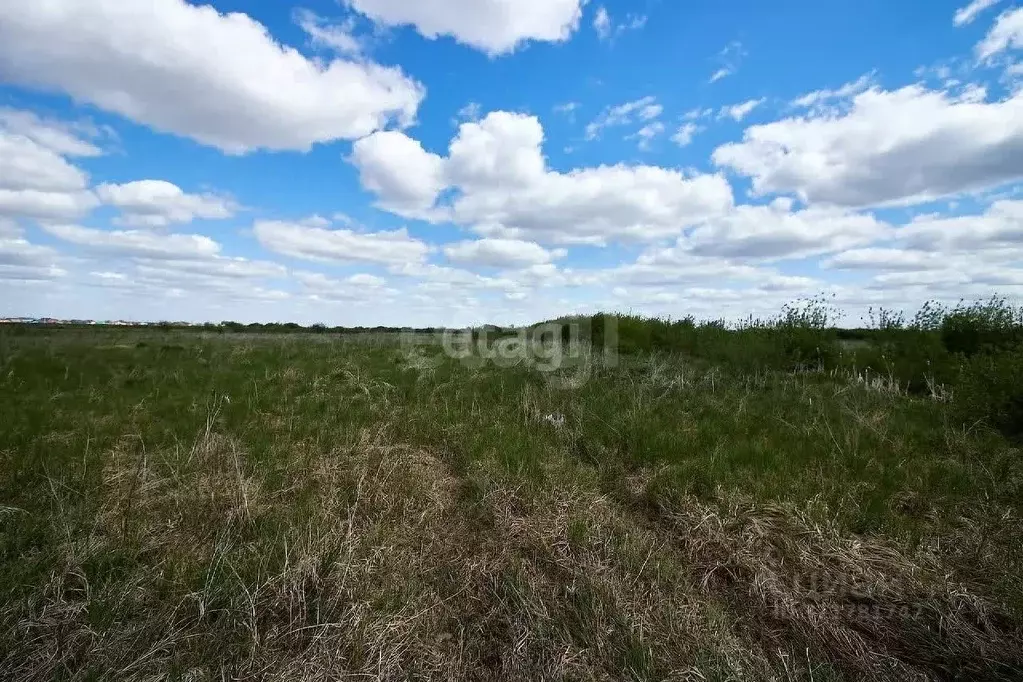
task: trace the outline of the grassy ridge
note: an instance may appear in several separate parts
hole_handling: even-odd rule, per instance
[[[875,330],[867,345],[852,349],[812,317],[729,330],[720,325],[618,319],[619,356],[613,366],[584,346],[573,344],[563,370],[545,373],[532,364],[450,359],[428,335],[401,346],[394,337],[262,336],[149,330],[27,331],[0,344],[0,593],[6,594],[0,624],[0,669],[12,679],[197,679],[459,678],[486,679],[802,679],[1017,678],[1023,668],[1023,593],[1019,523],[1023,476],[1019,450],[987,412],[979,423],[966,416],[992,399],[967,388],[985,367],[1000,377],[1014,344],[987,335],[972,349],[948,348],[947,313],[934,328],[894,324]],[[864,377],[865,359],[909,352],[924,337],[955,371],[940,381],[953,395]]]

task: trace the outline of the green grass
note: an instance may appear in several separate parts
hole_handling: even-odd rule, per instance
[[[583,349],[562,372],[449,359],[429,333],[412,348],[387,335],[226,334],[175,330],[29,330],[0,337],[0,670],[10,679],[335,679],[339,677],[514,679],[1017,679],[1023,672],[1023,535],[1018,522],[1023,502],[1023,464],[1017,444],[956,401],[857,376],[847,353],[819,352],[818,320],[789,316],[787,324],[736,331],[692,325],[622,328],[624,351],[612,367]],[[989,399],[965,381],[957,386],[975,411]],[[882,342],[872,338],[848,352],[873,354]],[[976,355],[990,365],[1002,347]],[[586,378],[569,389],[561,376]]]

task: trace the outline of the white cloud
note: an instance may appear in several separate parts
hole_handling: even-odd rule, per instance
[[[978,59],[982,61],[990,61],[995,55],[1010,49],[1023,49],[1023,6],[1002,13],[997,19],[994,25],[982,41],[977,45],[975,50]]]
[[[596,139],[600,134],[602,130],[608,127],[628,125],[637,117],[641,120],[646,121],[659,117],[663,111],[663,107],[656,102],[656,98],[652,96],[647,96],[642,98],[615,106],[606,108],[599,116],[586,127],[586,139],[591,140]]]
[[[685,244],[695,255],[754,260],[776,260],[809,257],[868,244],[889,234],[890,228],[869,215],[856,214],[839,210],[812,207],[793,212],[788,202],[781,200],[769,206],[739,206],[729,213],[709,220],[695,228],[679,244]]]
[[[60,221],[77,219],[99,204],[96,198],[87,188],[89,179],[86,173],[66,160],[64,154],[93,155],[99,151],[73,135],[65,124],[42,120],[33,113],[0,108],[0,219],[13,217]]]
[[[418,264],[408,263],[394,266],[388,269],[392,274],[417,281],[416,289],[433,294],[464,294],[468,292],[499,292],[520,291],[537,285],[539,276],[533,269],[552,267],[548,264],[526,267],[511,273],[503,273],[499,276],[482,275],[465,269],[429,264]],[[531,278],[530,287],[524,287],[521,277]]]
[[[0,131],[0,159],[4,159],[0,166],[0,188],[66,192],[86,189],[88,177],[83,171],[69,163],[57,152],[40,144],[27,136]]]
[[[578,27],[582,13],[582,0],[425,0],[345,0],[349,7],[386,26],[412,25],[422,36],[432,40],[442,36],[450,36],[461,43],[478,49],[492,56],[510,53],[522,44],[530,41],[557,42],[567,40]]]
[[[807,202],[854,206],[913,203],[994,186],[1023,178],[1023,92],[1000,102],[977,101],[975,90],[960,98],[916,85],[889,92],[874,88],[856,95],[848,112],[841,115],[820,114],[786,119],[746,129],[742,142],[723,145],[713,153],[714,163],[751,177],[755,194],[794,193]]]
[[[353,148],[352,161],[359,170],[362,186],[380,196],[379,206],[397,214],[409,217],[425,217],[445,185],[443,161],[439,156],[425,151],[419,142],[399,132],[384,130],[356,142]]]
[[[220,245],[207,236],[191,234],[173,234],[163,235],[148,231],[107,231],[66,224],[44,224],[43,229],[48,233],[63,240],[86,248],[102,254],[117,255],[164,260],[181,259],[185,260],[211,258],[219,253]]]
[[[355,23],[354,18],[350,17],[340,23],[332,23],[328,20],[307,9],[299,8],[294,11],[293,19],[308,36],[313,46],[331,50],[341,55],[356,56],[363,52],[364,47],[359,38],[354,35]]]
[[[740,41],[733,41],[719,52],[717,59],[722,65],[712,75],[708,81],[712,84],[736,73],[746,53]]]
[[[399,293],[395,290],[386,287],[387,281],[380,277],[363,273],[350,276],[341,280],[334,279],[320,273],[306,272],[297,272],[294,277],[303,285],[306,293],[319,300],[332,301],[360,301],[378,303],[390,296]]]
[[[644,121],[648,121],[657,118],[663,113],[663,106],[656,104],[649,104],[640,109],[639,114],[639,118]]]
[[[234,154],[259,148],[307,150],[313,143],[362,137],[394,121],[411,122],[424,95],[423,88],[395,68],[336,59],[329,62],[313,61],[274,40],[265,27],[242,13],[221,14],[209,6],[198,7],[181,0],[149,0],[145,2],[125,2],[121,0],[52,0],[30,3],[11,3],[0,15],[0,78],[25,86],[58,91],[156,129],[185,136]]]
[[[91,191],[53,192],[30,189],[12,190],[0,188],[0,216],[31,218],[44,221],[53,221],[74,220],[90,212],[99,202]]]
[[[646,25],[648,18],[646,15],[628,14],[625,20],[619,23],[614,23],[605,6],[600,6],[595,14],[593,22],[593,27],[599,39],[603,41],[607,41],[616,38],[626,31],[638,30],[642,28]]]
[[[549,251],[534,242],[510,239],[481,239],[473,241],[464,241],[453,244],[444,248],[445,256],[452,262],[470,265],[512,269],[548,263],[568,255],[564,249]]]
[[[886,289],[909,287],[928,287],[940,285],[960,287],[970,282],[971,278],[963,272],[952,270],[942,271],[936,270],[934,271],[919,271],[888,273],[880,275],[874,278],[872,284],[874,288]]]
[[[580,168],[564,174],[547,168],[542,149],[544,131],[537,117],[507,112],[492,112],[480,122],[464,123],[450,145],[448,158],[441,159],[444,186],[438,193],[436,183],[417,197],[440,196],[445,189],[455,189],[452,200],[431,210],[444,212],[456,223],[470,226],[483,236],[544,241],[562,244],[579,243],[602,244],[615,239],[646,239],[675,235],[686,227],[728,210],[733,202],[730,184],[720,175],[689,175],[677,170],[648,166],[621,165]],[[418,150],[420,158],[387,164],[395,178],[403,169],[437,165],[426,151]],[[419,149],[413,140],[394,147],[403,151]],[[384,193],[381,204],[393,204],[395,200]],[[381,187],[391,186],[392,180],[376,182]]]
[[[953,19],[953,24],[958,27],[966,25],[970,23],[981,13],[1000,2],[1000,0],[973,0],[969,4],[957,10]]]
[[[665,131],[665,125],[659,121],[655,121],[646,125],[630,136],[626,139],[639,139],[638,147],[642,150],[649,150],[653,141]]]
[[[734,74],[734,69],[726,67],[722,67],[714,72],[711,76],[709,80],[710,83],[714,83],[727,77]]]
[[[948,217],[936,216],[917,217],[898,231],[898,237],[908,247],[922,251],[975,254],[984,251],[989,257],[994,256],[1005,258],[1023,258],[1023,200],[999,200],[990,205],[983,214]]]
[[[479,124],[465,124],[451,146],[448,177],[460,191],[451,208],[455,222],[472,226],[484,236],[535,239],[558,243],[600,243],[619,238],[643,239],[668,234],[676,234],[688,223],[715,214],[732,205],[731,187],[719,176],[688,177],[677,171],[647,166],[603,166],[562,173],[546,169],[542,151],[543,129],[535,117],[496,111]]]
[[[233,216],[236,208],[231,200],[211,194],[187,194],[174,184],[157,180],[143,180],[122,184],[102,184],[95,190],[102,203],[119,208],[124,214],[118,223],[133,226],[164,227],[174,223],[188,223],[197,218],[210,219],[225,219]]]
[[[593,25],[594,29],[601,40],[606,40],[610,38],[612,32],[610,16],[605,7],[601,6],[597,11],[594,18]]]
[[[709,284],[720,286],[730,283],[754,281],[764,286],[785,282],[774,279],[781,276],[771,268],[739,263],[727,258],[695,255],[685,241],[680,239],[677,243],[669,246],[657,246],[648,248],[633,262],[599,272],[601,283],[640,288],[676,287],[680,285]]]
[[[22,279],[26,280],[51,279],[65,273],[60,268],[56,267],[57,252],[51,248],[32,244],[18,235],[0,236],[0,279]]]
[[[976,215],[946,216],[921,216],[891,231],[887,238],[865,248],[855,248],[838,254],[822,263],[823,268],[870,272],[877,273],[868,285],[869,289],[888,291],[904,288],[920,288],[924,298],[939,296],[955,299],[974,296],[988,296],[994,291],[1006,292],[1007,287],[1023,286],[1023,273],[1017,265],[1023,258],[1023,201],[1002,199]]]
[[[465,187],[504,187],[510,190],[527,186],[544,173],[545,161],[540,150],[544,137],[544,132],[537,118],[520,114],[497,112],[489,114],[483,121],[463,124],[449,146],[449,157],[446,163],[446,175],[449,185]]]
[[[279,264],[267,261],[256,261],[243,258],[213,255],[204,258],[194,259],[154,260],[142,257],[136,261],[141,268],[159,268],[173,271],[184,277],[195,275],[204,277],[231,280],[241,280],[279,278],[287,276],[287,269]]]
[[[843,100],[866,90],[870,88],[873,81],[874,73],[863,75],[855,81],[847,83],[836,89],[824,89],[811,92],[801,96],[790,103],[795,107],[808,108],[816,106],[835,99]]]
[[[0,216],[0,239],[10,239],[22,237],[23,231],[16,221],[12,219]]]
[[[203,300],[212,296],[219,298],[224,297],[230,301],[250,300],[261,301],[277,301],[289,299],[290,295],[286,292],[266,288],[259,285],[259,280],[277,275],[263,275],[261,266],[254,262],[251,267],[252,275],[223,275],[221,261],[236,261],[239,270],[246,268],[244,259],[211,258],[195,261],[157,260],[153,261],[145,260],[139,261],[130,277],[123,280],[109,279],[101,282],[104,286],[120,288],[128,292],[134,297],[156,294],[184,296],[187,292],[201,292]]]
[[[649,18],[645,15],[628,15],[626,21],[616,27],[617,34],[629,30],[638,30],[644,28]]]
[[[43,119],[33,112],[0,107],[0,131],[5,131],[12,135],[22,136],[42,147],[62,156],[74,156],[93,157],[102,155],[102,150],[89,141],[83,139],[74,126],[58,121]]]
[[[271,251],[296,258],[324,262],[397,264],[422,262],[431,249],[426,243],[410,237],[406,229],[384,232],[364,233],[346,229],[326,229],[306,226],[301,224],[275,221],[257,221],[253,229],[254,234],[263,247]]]
[[[940,254],[912,251],[901,248],[883,247],[871,247],[847,250],[825,261],[823,265],[828,268],[851,270],[918,270],[944,266],[947,262],[947,257]]]
[[[691,122],[687,122],[680,127],[672,136],[671,140],[681,147],[685,147],[691,144],[696,134],[705,129],[700,126]]]
[[[481,106],[478,102],[470,101],[458,111],[458,118],[461,120],[467,120],[474,121],[479,119],[481,114]]]
[[[54,265],[42,264],[37,265],[15,264],[4,263],[4,243],[0,240],[0,281],[19,281],[23,282],[48,281],[59,279],[67,275],[67,271]]]
[[[125,281],[128,279],[126,274],[122,273],[106,271],[102,271],[98,272],[91,272],[88,274],[101,280],[114,281]]]
[[[723,106],[719,111],[719,118],[728,117],[732,118],[735,122],[740,122],[754,110],[762,104],[766,100],[762,97],[761,99],[751,100],[741,103],[729,106]]]

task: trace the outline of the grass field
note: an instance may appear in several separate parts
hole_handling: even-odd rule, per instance
[[[994,421],[974,417],[941,390],[914,390],[892,374],[864,372],[843,360],[784,367],[746,362],[753,345],[727,350],[725,341],[628,349],[612,360],[584,344],[571,344],[563,369],[543,372],[532,363],[453,359],[427,334],[410,344],[385,335],[259,335],[125,329],[31,330],[0,336],[0,675],[13,680],[83,679],[580,679],[705,680],[1020,679],[1023,674],[1023,461],[1017,439]]]

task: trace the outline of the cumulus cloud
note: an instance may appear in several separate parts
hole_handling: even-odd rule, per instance
[[[64,192],[82,190],[86,188],[88,181],[87,174],[71,164],[62,156],[50,148],[44,146],[27,136],[0,131],[0,158],[4,159],[0,166],[0,187],[13,190],[25,189]]]
[[[218,302],[253,301],[278,301],[290,298],[288,292],[262,287],[261,280],[277,277],[271,264],[220,257],[212,257],[196,261],[165,259],[161,260],[138,260],[132,272],[123,278],[104,278],[98,283],[103,286],[118,288],[130,293],[134,297],[160,294],[182,296],[187,292],[201,293],[205,303],[212,296]],[[234,269],[234,275],[223,274],[226,267]]]
[[[143,257],[135,260],[140,268],[159,268],[173,271],[182,277],[195,276],[233,280],[268,279],[285,277],[288,272],[286,268],[276,263],[210,254],[209,257],[194,259],[157,260]]]
[[[853,206],[908,204],[990,187],[1023,178],[1023,92],[1001,101],[985,102],[982,91],[971,90],[959,97],[915,85],[890,92],[873,88],[854,97],[849,111],[841,115],[821,114],[791,118],[748,128],[741,142],[723,145],[713,152],[713,162],[752,178],[755,194],[794,193],[806,202]]]
[[[307,150],[313,143],[362,137],[393,122],[409,123],[425,93],[422,87],[395,68],[340,59],[324,62],[307,58],[294,49],[275,42],[265,27],[242,13],[222,14],[210,6],[196,6],[182,0],[150,0],[146,2],[53,0],[33,3],[10,3],[0,15],[0,79],[39,89],[65,92],[75,98],[158,130],[185,136],[234,154],[261,148]],[[420,7],[423,3],[399,4]]]
[[[172,183],[158,180],[143,180],[122,184],[101,184],[95,192],[103,203],[120,209],[124,215],[117,221],[121,224],[133,226],[165,227],[174,223],[188,223],[197,218],[210,219],[225,219],[233,216],[236,208],[232,200],[211,194],[188,194]]]
[[[417,264],[412,263],[388,268],[392,274],[413,280],[416,289],[433,294],[466,294],[470,292],[484,292],[488,291],[505,293],[525,290],[521,280],[506,273],[496,276],[483,275],[466,269],[430,264]],[[513,274],[523,276],[535,276],[530,268],[525,268]]]
[[[68,161],[65,156],[94,156],[101,151],[72,133],[69,125],[54,121],[45,121],[31,112],[0,108],[0,218],[31,218],[39,220],[76,220],[98,204],[96,197],[88,188],[89,178],[85,172]]]
[[[43,191],[32,189],[13,190],[0,188],[0,216],[35,219],[42,221],[51,221],[74,220],[88,213],[98,205],[98,200],[91,191]]]
[[[41,147],[63,156],[93,157],[102,155],[103,151],[93,143],[83,138],[78,126],[55,120],[47,120],[33,112],[4,107],[0,107],[0,130],[12,135],[23,136]]]
[[[562,249],[550,251],[533,242],[509,239],[482,239],[471,241],[463,241],[445,247],[444,252],[448,260],[461,264],[512,269],[548,263],[565,256],[567,252]]]
[[[305,272],[296,272],[295,277],[303,286],[305,293],[318,300],[352,302],[371,302],[378,303],[399,292],[387,286],[387,280],[378,276],[362,273],[354,275],[341,279],[334,279],[321,273]]]
[[[380,196],[380,207],[406,217],[425,217],[445,185],[443,161],[439,156],[426,152],[420,143],[399,132],[386,131],[373,134],[356,142],[353,148],[352,161],[359,169],[362,186]]]
[[[507,112],[493,112],[479,122],[464,123],[449,148],[448,156],[442,159],[444,190],[452,190],[450,202],[435,206],[456,223],[472,227],[486,237],[534,240],[563,244],[581,243],[602,244],[615,239],[649,239],[679,234],[682,229],[732,208],[733,200],[730,184],[720,175],[693,175],[662,167],[617,165],[582,168],[565,173],[548,169],[542,151],[544,131],[537,117]],[[409,163],[409,167],[436,165],[424,150],[420,159]],[[402,183],[398,177],[376,183],[380,188]],[[388,165],[395,176],[404,171],[401,163]],[[382,194],[380,203],[387,205],[396,199]],[[414,144],[404,144],[401,149],[412,149]]]
[[[693,229],[679,244],[686,244],[693,254],[750,260],[774,260],[802,258],[838,251],[870,243],[889,234],[890,228],[872,216],[833,209],[812,207],[793,212],[788,202],[779,201],[769,206],[739,206],[729,213],[709,220]]]
[[[1009,288],[1023,285],[1023,275],[1017,265],[1023,257],[1023,200],[1002,200],[992,204],[980,213],[951,216],[932,215],[919,217],[900,227],[893,229],[886,238],[864,248],[854,248],[837,254],[821,263],[824,268],[875,273],[868,285],[869,289],[883,291],[904,288],[918,288],[924,298],[935,296],[953,298],[990,295],[992,291],[1006,292]]]
[[[664,246],[652,246],[643,251],[635,261],[595,273],[600,283],[617,287],[627,287],[630,293],[646,290],[655,291],[669,289],[678,293],[680,287],[707,287],[718,288],[739,284],[746,286],[753,282],[763,290],[782,290],[812,286],[813,280],[808,278],[784,276],[772,267],[739,262],[734,258],[695,254],[685,239],[679,239],[675,244]]]
[[[372,233],[358,232],[348,229],[329,229],[279,221],[259,221],[254,225],[253,232],[262,246],[271,251],[296,258],[321,262],[397,264],[423,262],[431,249],[427,244],[410,236],[405,229]]]
[[[42,225],[42,229],[51,236],[78,247],[73,258],[63,258],[55,251],[47,247],[34,247],[37,262],[19,265],[54,270],[62,260],[79,266],[78,281],[85,285],[109,289],[134,296],[153,296],[175,291],[181,292],[192,291],[207,294],[222,294],[232,299],[261,300],[275,300],[281,298],[281,293],[261,288],[260,281],[287,277],[288,270],[277,263],[221,255],[221,245],[205,235],[189,234],[162,234],[147,230],[102,230],[70,224],[52,223]],[[0,254],[5,250],[0,243]]]
[[[348,6],[378,23],[387,26],[411,26],[423,36],[431,40],[443,36],[450,36],[459,42],[494,56],[512,52],[521,45],[529,41],[556,42],[567,40],[578,27],[582,14],[583,0],[433,0],[345,0]]]
[[[986,252],[991,256],[1013,259],[1023,257],[1023,200],[1001,200],[993,203],[981,215],[943,216],[927,216],[917,217],[899,230],[898,237],[905,246],[918,250],[945,253],[977,253]]]
[[[164,235],[148,231],[129,230],[125,231],[108,231],[67,224],[44,224],[43,229],[53,236],[65,241],[104,255],[117,255],[164,260],[183,259],[181,260],[211,258],[219,254],[220,245],[207,236],[192,234],[172,234]]]
[[[56,262],[59,256],[53,248],[33,244],[21,237],[20,231],[15,232],[14,226],[8,226],[8,231],[0,231],[0,280],[13,280],[30,281],[55,279],[67,273],[61,268],[57,267]]]
[[[947,265],[947,257],[941,254],[907,250],[902,248],[881,247],[851,249],[843,252],[823,262],[825,268],[849,270],[917,270],[926,269]]]

